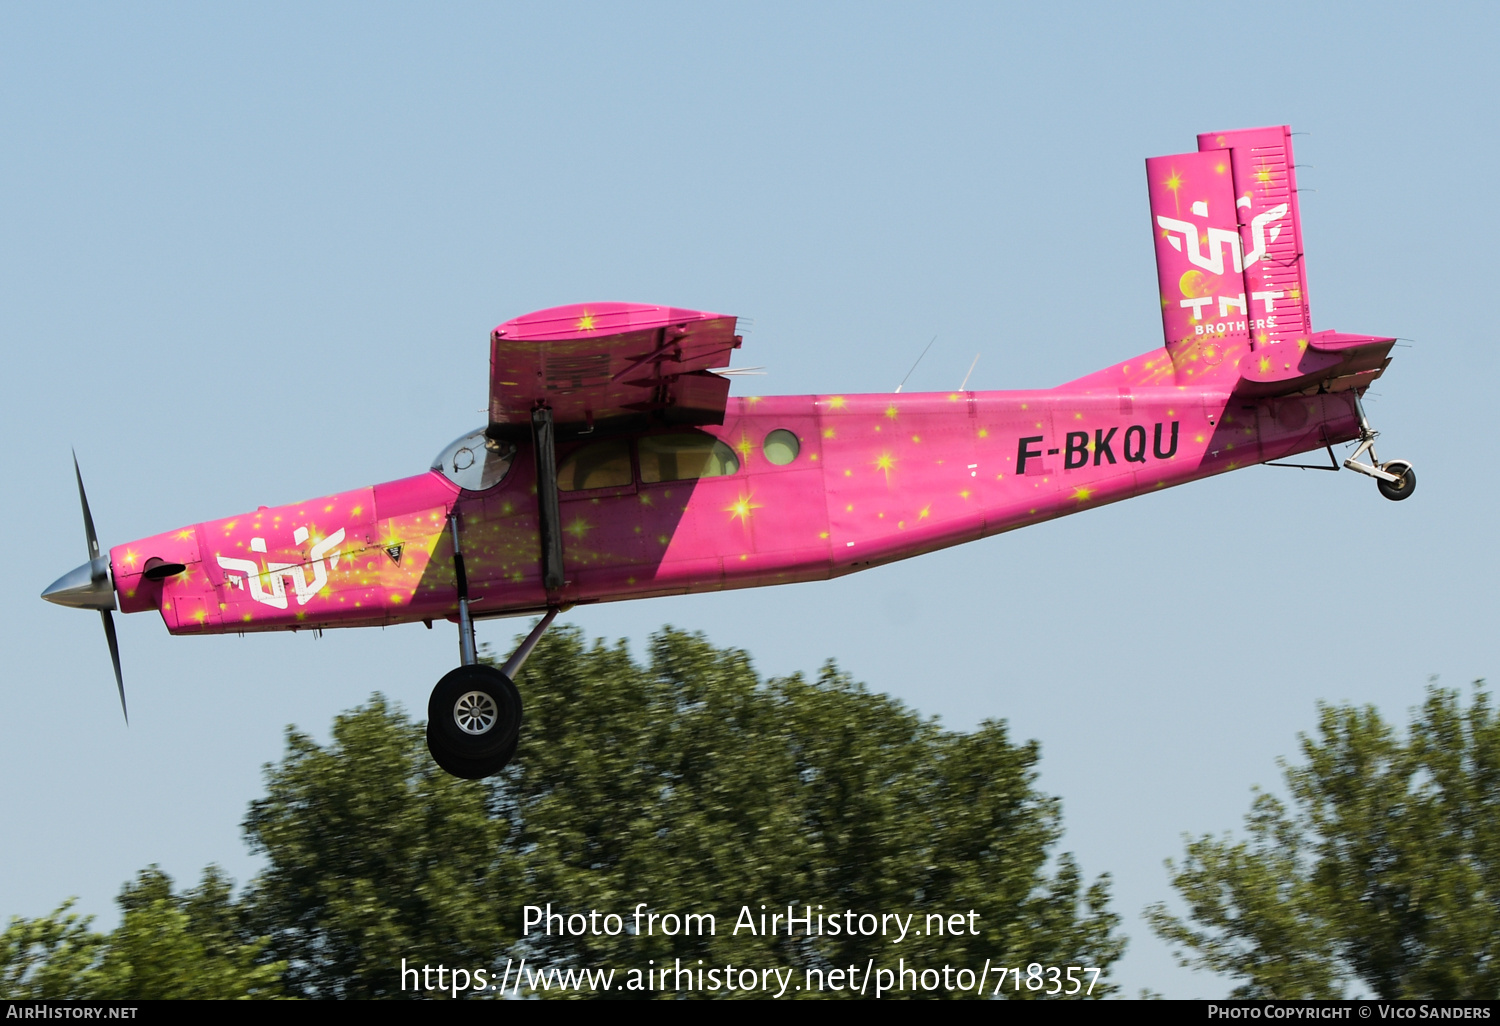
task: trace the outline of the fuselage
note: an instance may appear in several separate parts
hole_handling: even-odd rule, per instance
[[[457,593],[449,515],[457,512],[474,616],[517,615],[551,606],[826,579],[1355,437],[1360,427],[1352,392],[1251,399],[1216,389],[1085,380],[1052,390],[734,398],[720,427],[663,429],[604,439],[583,438],[558,445],[565,584],[560,593],[545,592],[540,567],[536,468],[530,445],[516,445],[502,481],[483,491],[465,490],[438,469],[405,479],[194,525],[111,549],[111,570],[122,611],[159,610],[171,633],[217,633],[392,624],[457,616]],[[722,456],[691,459],[660,455],[695,439]],[[154,582],[141,574],[151,560],[183,565],[184,571]]]

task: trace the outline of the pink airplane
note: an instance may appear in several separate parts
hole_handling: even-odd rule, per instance
[[[428,742],[435,761],[451,774],[476,779],[499,771],[516,751],[523,709],[512,679],[558,612],[585,603],[827,579],[1235,469],[1326,448],[1335,471],[1334,443],[1360,442],[1342,466],[1374,478],[1382,495],[1399,501],[1413,493],[1416,475],[1407,461],[1379,462],[1359,396],[1386,367],[1394,338],[1311,331],[1290,130],[1275,127],[1199,135],[1197,151],[1146,161],[1165,344],[1052,390],[731,398],[723,370],[741,342],[733,316],[651,305],[599,302],[552,308],[509,320],[491,333],[489,423],[444,447],[427,472],[396,481],[194,525],[100,551],[79,476],[90,561],[47,588],[44,599],[101,612],[124,710],[124,689],[111,611],[158,611],[172,634],[210,634],[455,621],[462,663],[438,682],[429,701]],[[500,671],[476,662],[473,619],[529,614],[543,617]]]

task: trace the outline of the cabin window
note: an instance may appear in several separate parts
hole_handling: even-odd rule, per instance
[[[596,442],[575,450],[564,458],[557,469],[559,491],[577,491],[611,487],[624,487],[632,484],[632,470],[628,440],[622,438]]]
[[[654,483],[733,475],[739,468],[739,462],[734,450],[722,441],[703,433],[684,433],[642,437],[638,442],[641,482]]]
[[[768,462],[774,465],[783,466],[794,462],[800,451],[800,441],[794,433],[785,429],[777,429],[770,432],[766,437],[763,444],[763,452]]]
[[[462,488],[471,491],[482,491],[490,489],[506,478],[516,453],[516,447],[513,443],[486,438],[483,428],[456,439],[441,451],[431,464],[432,469],[440,472],[452,482]]]

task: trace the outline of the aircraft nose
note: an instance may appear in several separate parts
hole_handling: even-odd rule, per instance
[[[78,567],[58,579],[41,594],[42,599],[61,605],[76,608],[106,611],[116,609],[115,595],[110,579],[108,558],[100,557]]]

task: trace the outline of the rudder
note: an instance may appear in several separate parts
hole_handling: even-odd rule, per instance
[[[1228,151],[1245,258],[1245,276],[1255,318],[1271,322],[1253,334],[1254,347],[1292,343],[1304,347],[1311,331],[1307,284],[1290,126],[1278,126],[1198,135],[1199,151]]]

